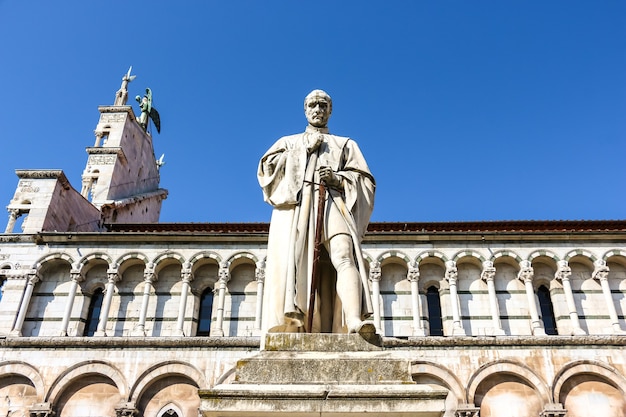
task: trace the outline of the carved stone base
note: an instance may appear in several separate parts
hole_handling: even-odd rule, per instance
[[[442,415],[448,391],[413,382],[409,371],[410,361],[402,355],[395,355],[383,352],[380,336],[367,340],[356,334],[278,334],[266,334],[264,348],[259,354],[238,362],[233,384],[218,385],[212,389],[199,391],[201,401],[200,414],[206,417],[229,416],[237,417],[276,414],[302,417],[313,416],[330,416],[337,417],[365,413],[374,413],[392,417],[412,416],[431,417]]]

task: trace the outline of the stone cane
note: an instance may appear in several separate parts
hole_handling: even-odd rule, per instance
[[[311,333],[312,331],[313,320],[316,291],[318,284],[318,268],[322,244],[323,219],[325,210],[326,188],[323,181],[320,181],[319,187],[318,206],[316,221],[316,225],[314,245],[311,284],[309,300],[307,323],[307,332]]]

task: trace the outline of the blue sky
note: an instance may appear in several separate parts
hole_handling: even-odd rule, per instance
[[[14,169],[63,169],[73,186],[78,189],[99,115],[97,106],[112,104],[123,75],[131,64],[137,77],[129,86],[130,102],[139,113],[133,97],[150,87],[163,124],[160,136],[154,132],[156,157],[164,153],[166,164],[161,170],[161,185],[171,193],[163,205],[161,222],[269,222],[271,207],[264,203],[256,179],[257,160],[278,137],[304,130],[302,100],[311,89],[322,88],[333,96],[334,110],[329,126],[332,133],[353,137],[359,144],[378,182],[373,221],[557,220],[562,219],[626,219],[626,1],[258,1],[22,1],[0,0],[0,141],[3,157],[0,166],[0,198],[8,205],[17,183]]]

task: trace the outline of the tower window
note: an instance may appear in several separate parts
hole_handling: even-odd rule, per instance
[[[89,337],[94,335],[97,329],[100,313],[102,307],[104,296],[104,292],[102,288],[97,288],[94,292],[91,299],[88,312],[87,321],[83,335]]]
[[[542,285],[538,288],[537,292],[541,313],[543,323],[546,334],[551,335],[558,335],[553,307],[548,288]]]
[[[209,287],[210,288],[205,289],[201,296],[198,323],[197,336],[207,336],[210,334],[211,318],[213,306],[213,289]]]
[[[441,304],[438,287],[432,286],[427,289],[426,297],[427,299],[428,314],[428,318],[430,331],[430,336],[443,336],[443,325]]]

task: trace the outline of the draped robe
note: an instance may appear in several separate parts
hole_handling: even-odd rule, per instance
[[[330,165],[343,184],[342,191],[327,186],[323,231],[324,243],[337,234],[348,234],[352,240],[355,260],[361,279],[361,318],[368,317],[373,312],[360,243],[366,231],[373,208],[375,181],[356,142],[348,138],[328,134],[326,129],[318,129],[308,126],[306,132],[281,138],[267,151],[260,161],[257,175],[266,201],[273,206],[268,243],[262,317],[262,330],[273,332],[295,332],[304,331],[304,325],[308,312],[319,190],[318,167]],[[336,274],[324,249],[325,258],[319,262],[320,275],[313,322],[313,332],[346,332],[341,303],[336,294]],[[306,147],[312,136],[324,133],[324,140],[316,151],[309,154]]]

